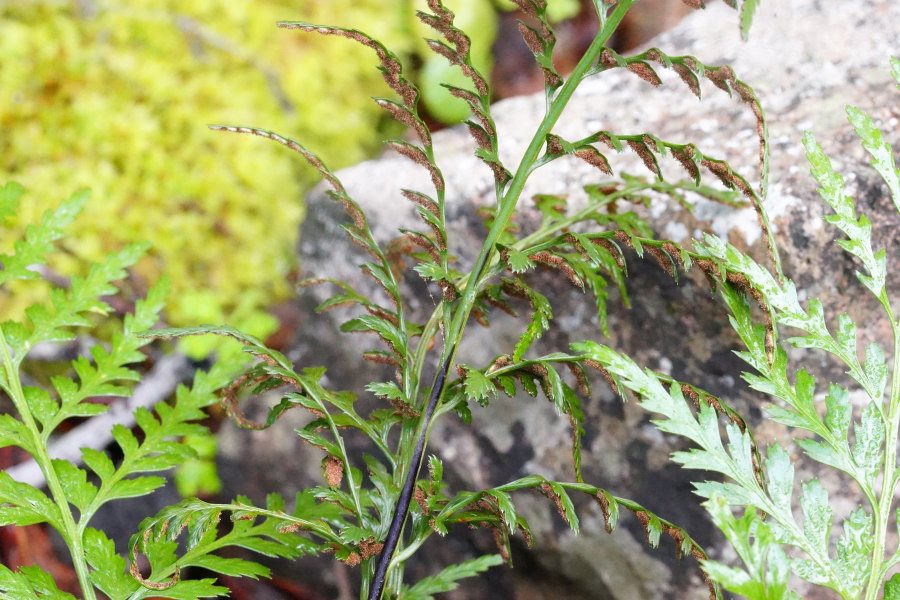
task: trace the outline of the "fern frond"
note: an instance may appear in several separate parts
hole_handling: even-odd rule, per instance
[[[65,229],[80,213],[89,196],[85,189],[74,194],[55,209],[45,212],[39,223],[30,225],[26,228],[24,237],[14,243],[14,253],[10,255],[0,254],[0,286],[12,280],[35,279],[41,277],[34,268],[45,263],[46,255],[52,251],[54,242],[61,238]],[[7,183],[0,190],[0,223],[14,214],[24,193],[24,188],[14,183]]]
[[[143,587],[128,598],[163,597],[182,598],[187,591],[178,588],[197,585],[196,581],[180,581],[180,570],[192,566],[201,567],[220,574],[257,577],[268,576],[268,569],[250,561],[221,557],[212,553],[227,547],[240,547],[268,557],[294,558],[304,554],[317,554],[325,549],[323,542],[341,545],[339,538],[327,521],[338,516],[333,507],[311,501],[311,497],[299,496],[293,513],[285,512],[282,498],[273,494],[267,498],[266,508],[256,508],[243,496],[228,504],[211,504],[193,498],[163,509],[157,516],[146,518],[130,541],[131,573]],[[142,576],[135,563],[138,554],[147,555],[151,569],[149,575]],[[222,535],[217,531],[223,514],[229,514],[230,530]],[[185,533],[184,554],[177,556],[178,540]],[[216,596],[227,595],[226,587],[212,590]],[[300,530],[318,538],[318,542],[294,532]],[[200,580],[209,586],[214,580]]]
[[[836,213],[832,216],[826,217],[826,221],[832,224],[843,232],[849,238],[839,244],[843,249],[860,260],[868,273],[858,273],[857,276],[870,292],[881,301],[885,299],[886,266],[886,254],[884,249],[874,250],[871,243],[871,223],[864,214],[857,218],[853,200],[845,194],[843,177],[834,170],[830,160],[811,134],[807,133],[804,137],[804,145],[811,168],[811,172],[819,184],[819,193],[822,198]],[[885,171],[892,165],[892,160],[884,165]]]
[[[110,306],[100,298],[116,292],[113,282],[126,276],[126,268],[134,264],[145,252],[147,244],[133,244],[115,253],[109,255],[103,263],[93,265],[85,277],[73,277],[68,290],[55,289],[51,293],[51,306],[33,305],[26,310],[26,319],[24,323],[5,322],[2,326],[3,334],[12,353],[14,367],[20,365],[29,351],[36,345],[43,342],[56,342],[74,339],[72,329],[91,325],[86,313],[107,314]]]
[[[887,185],[896,208],[900,213],[900,171],[895,164],[893,147],[884,138],[884,134],[876,127],[871,117],[857,107],[847,106],[846,111],[848,119],[855,129],[860,139],[864,149],[868,152],[871,158],[871,164],[883,179]]]
[[[331,26],[318,25],[299,21],[281,21],[276,24],[279,28],[311,32],[321,35],[342,37],[350,39],[371,49],[375,52],[380,62],[379,68],[388,86],[400,96],[406,108],[411,109],[415,107],[419,96],[418,89],[402,74],[402,65],[398,57],[378,41],[364,33],[357,30]]]
[[[737,173],[726,161],[705,155],[693,143],[681,144],[663,140],[652,134],[616,134],[606,131],[599,131],[578,141],[568,142],[555,135],[547,135],[546,152],[535,166],[540,166],[567,154],[575,155],[594,164],[601,164],[604,170],[608,168],[608,160],[592,146],[596,143],[602,143],[620,154],[627,147],[638,156],[646,167],[660,182],[664,181],[657,158],[670,153],[694,180],[699,188],[702,167],[722,182],[727,188],[739,191],[754,209],[763,237],[767,243],[767,250],[774,270],[779,277],[783,277],[780,258],[769,220],[761,199],[744,177]],[[586,152],[588,148],[594,158],[588,157]]]
[[[720,262],[724,269],[739,276],[735,281],[744,281],[745,289],[752,289],[754,296],[772,310],[774,318],[778,323],[804,331],[807,335],[800,338],[790,338],[790,342],[799,347],[816,347],[833,354],[849,367],[849,373],[866,391],[872,399],[880,404],[886,383],[885,375],[881,373],[884,363],[883,352],[874,347],[867,351],[866,363],[861,362],[857,356],[856,327],[846,315],[839,317],[837,333],[832,334],[826,325],[821,303],[816,300],[810,301],[808,309],[804,309],[799,302],[795,285],[789,279],[780,284],[763,268],[750,258],[722,240],[708,234],[703,242],[696,245],[699,255],[712,258]],[[733,288],[722,288],[726,291],[725,299],[737,320],[736,329],[750,350],[747,360],[755,369],[767,372],[769,360],[761,361],[759,334],[750,321],[749,309],[741,306],[740,294],[735,292]]]
[[[801,549],[806,555],[798,572],[806,579],[837,591],[845,597],[852,597],[848,590],[855,585],[856,579],[847,580],[840,575],[846,568],[847,555],[835,561],[830,556],[829,534],[831,527],[827,495],[816,480],[804,483],[800,500],[805,516],[802,527],[793,518],[791,498],[795,473],[786,452],[777,445],[771,446],[764,466],[765,482],[761,482],[754,476],[750,437],[731,424],[726,425],[727,447],[723,445],[712,409],[702,405],[696,418],[687,408],[680,387],[673,385],[667,390],[651,371],[643,371],[630,359],[600,345],[593,345],[593,356],[639,396],[641,406],[664,417],[654,422],[660,430],[682,436],[694,442],[697,448],[687,452],[675,452],[672,459],[688,468],[719,472],[731,480],[724,483],[707,481],[695,484],[697,493],[707,498],[718,496],[731,505],[752,507],[771,516],[778,526],[780,541]],[[854,460],[861,461],[868,456],[878,455],[878,433],[866,431],[866,427],[877,427],[878,415],[871,415],[857,432],[860,437]]]
[[[375,262],[366,263],[361,267],[363,272],[385,291],[393,307],[388,309],[371,302],[365,303],[365,308],[373,313],[371,318],[353,319],[354,325],[346,325],[345,330],[366,330],[377,334],[387,341],[395,356],[394,360],[406,385],[410,385],[408,341],[414,330],[405,320],[399,284],[393,272],[391,263],[378,243],[374,238],[363,211],[347,192],[339,180],[316,155],[297,142],[266,130],[244,127],[212,126],[213,129],[256,135],[275,141],[299,153],[305,160],[319,171],[332,187],[329,196],[342,204],[352,223],[343,226],[350,240],[364,249],[375,258]],[[413,153],[417,159],[430,169],[435,179],[435,184],[442,190],[442,178],[429,153],[412,144],[402,143],[401,147]],[[409,85],[400,73],[399,61],[396,65],[396,72],[388,68],[396,59],[386,55],[383,71],[395,82],[396,89],[403,91]],[[310,29],[306,24],[284,24],[289,28]],[[356,31],[351,38],[369,39]],[[383,336],[388,328],[392,333],[388,340]],[[347,30],[337,29],[335,35],[343,35]],[[438,228],[442,230],[443,219],[441,215]],[[377,48],[384,48],[375,42]],[[330,28],[323,28],[332,33]]]
[[[13,571],[4,565],[0,565],[0,600],[75,600],[75,597],[68,593],[61,591],[57,586],[51,575],[37,566],[26,566]]]
[[[475,155],[491,169],[498,189],[511,179],[512,175],[505,167],[499,157],[497,132],[490,111],[491,98],[489,85],[487,80],[474,65],[471,59],[471,43],[467,35],[454,25],[454,14],[439,0],[428,0],[428,6],[433,14],[417,11],[417,16],[421,21],[441,35],[447,43],[427,38],[426,43],[432,51],[460,69],[465,77],[471,82],[475,92],[449,85],[444,85],[452,95],[461,99],[469,105],[474,118],[466,121],[466,125],[477,147]]]
[[[715,496],[705,503],[715,524],[736,551],[749,570],[737,569],[712,560],[703,560],[702,565],[704,570],[712,580],[720,584],[726,590],[749,598],[799,600],[799,596],[788,590],[790,571],[789,560],[769,525],[752,509],[747,509],[742,518],[735,518],[725,500],[719,496]]]
[[[695,96],[701,98],[700,78],[705,78],[733,98],[736,93],[738,99],[749,106],[754,116],[759,144],[759,194],[763,199],[767,196],[768,186],[770,153],[767,122],[761,102],[751,86],[738,78],[730,67],[707,65],[694,56],[672,56],[655,47],[635,55],[626,57],[607,47],[601,54],[595,72],[601,72],[615,68],[627,69],[642,79],[655,86],[661,85],[662,81],[649,63],[654,63],[664,68],[673,70]]]
[[[139,440],[129,429],[115,425],[112,434],[124,458],[116,467],[106,453],[84,448],[82,455],[85,464],[100,481],[99,489],[88,504],[81,511],[88,519],[104,504],[116,499],[142,496],[150,493],[165,483],[164,478],[145,474],[172,469],[196,453],[187,444],[171,439],[204,432],[205,428],[198,423],[207,417],[204,409],[217,401],[217,392],[225,387],[234,375],[237,366],[221,360],[208,372],[197,372],[191,387],[179,386],[173,404],[161,403],[156,406],[155,415],[145,409],[139,409],[135,417],[143,435]]]
[[[0,225],[4,224],[4,221],[12,217],[17,213],[21,197],[25,194],[25,189],[19,184],[15,182],[8,182],[0,187]]]
[[[534,56],[537,63],[543,74],[546,94],[550,98],[554,91],[562,85],[562,78],[553,63],[553,51],[557,40],[551,27],[546,13],[547,9],[547,4],[545,0],[513,0],[516,5],[529,17],[533,20],[537,26],[533,27],[521,20],[517,20],[517,25],[524,41]]]
[[[424,199],[435,206],[433,210],[418,209],[420,217],[434,231],[440,247],[438,263],[442,272],[449,272],[446,249],[444,200],[445,196],[445,184],[443,174],[435,162],[431,134],[418,112],[419,91],[414,84],[405,77],[400,59],[376,40],[361,31],[336,27],[320,26],[299,22],[279,22],[279,27],[345,37],[372,49],[379,58],[381,71],[387,84],[400,96],[402,103],[383,98],[375,98],[377,104],[414,132],[422,146],[399,140],[387,141],[389,147],[426,169],[429,173],[437,195],[436,202],[420,192],[403,193],[408,198]],[[437,28],[454,44],[455,50],[445,46],[448,55],[453,55],[468,69],[467,74],[478,78],[482,84],[487,85],[468,60],[468,38],[451,24],[453,15],[438,2],[433,5],[436,15],[419,14],[426,23]],[[334,187],[335,198],[344,204],[356,227],[348,232],[353,240],[380,260],[380,269],[387,269],[388,265],[380,249],[376,249],[361,211],[342,187]],[[489,102],[479,98],[483,120],[483,132],[491,131],[479,137],[486,139],[496,134],[489,113]],[[395,301],[399,301],[396,282],[380,282]],[[446,277],[437,280],[447,298],[452,299],[452,287]],[[335,178],[328,171],[326,176],[330,180]],[[303,155],[309,160],[308,151]]]
[[[550,499],[560,516],[573,531],[579,531],[579,520],[571,497],[572,493],[584,494],[597,503],[603,516],[607,532],[612,534],[619,521],[620,511],[632,512],[641,524],[648,544],[653,548],[658,547],[662,535],[670,537],[675,544],[677,557],[690,556],[701,562],[707,559],[707,553],[684,529],[650,511],[634,501],[617,496],[604,489],[581,482],[574,483],[554,481],[539,475],[530,475],[491,489],[474,492],[460,492],[450,499],[442,493],[440,461],[432,457],[431,482],[419,484],[419,503],[424,515],[417,528],[417,536],[426,536],[435,531],[443,535],[449,526],[458,523],[489,528],[494,532],[501,555],[508,559],[508,537],[520,532],[530,546],[531,532],[528,523],[515,506],[512,494],[528,490],[536,491]],[[721,595],[715,584],[707,579],[710,600],[720,599]]]
[[[34,415],[42,425],[42,432],[45,439],[67,418],[96,415],[107,410],[107,405],[83,402],[90,398],[105,396],[126,396],[130,394],[130,388],[122,383],[139,381],[139,374],[127,366],[145,361],[145,355],[139,350],[151,340],[138,336],[155,324],[164,305],[168,290],[166,279],[153,287],[145,298],[137,302],[133,313],[126,315],[122,330],[114,333],[108,350],[99,344],[90,349],[93,363],[83,356],[72,362],[77,380],[62,375],[53,377],[52,383],[60,401],[46,398],[39,403],[32,403],[31,407]],[[34,394],[41,394],[35,389]]]
[[[491,567],[502,564],[504,559],[499,555],[486,555],[448,566],[436,574],[425,577],[412,586],[401,589],[398,600],[433,600],[433,594],[452,591],[457,589],[459,580],[478,575]]]

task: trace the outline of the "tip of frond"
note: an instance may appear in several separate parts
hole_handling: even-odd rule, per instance
[[[303,29],[316,27],[317,26],[309,22],[299,21],[277,21],[275,26],[279,28],[292,29],[296,29],[301,28]]]

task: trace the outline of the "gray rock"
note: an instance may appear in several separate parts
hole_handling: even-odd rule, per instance
[[[822,298],[829,314],[845,311],[858,321],[864,339],[889,340],[889,330],[855,281],[853,261],[830,244],[836,235],[819,220],[824,211],[803,156],[800,132],[811,129],[845,174],[860,206],[876,224],[876,242],[897,257],[900,223],[883,185],[868,165],[841,107],[851,102],[870,112],[896,146],[900,105],[887,60],[900,41],[900,2],[892,0],[762,2],[749,42],[740,42],[735,13],[719,2],[685,19],[679,26],[652,43],[669,54],[693,54],[708,64],[731,64],[738,77],[754,86],[767,112],[772,146],[771,187],[767,202],[788,273],[809,296]],[[696,564],[670,560],[671,545],[648,551],[638,524],[626,515],[614,536],[607,536],[595,507],[581,502],[584,524],[579,538],[570,535],[543,497],[522,497],[520,505],[533,524],[537,540],[533,554],[517,552],[518,567],[471,584],[460,597],[583,598],[705,598]],[[657,268],[631,257],[629,286],[635,307],[626,311],[613,295],[610,302],[610,336],[601,341],[631,354],[640,362],[724,396],[751,418],[761,441],[791,442],[784,430],[759,418],[767,400],[740,384],[741,363],[731,352],[737,341],[728,327],[725,312],[700,279],[686,278],[677,286]],[[608,72],[582,85],[555,131],[572,140],[603,128],[620,133],[652,132],[669,141],[693,141],[705,153],[727,159],[751,181],[756,182],[754,117],[746,106],[705,82],[702,102],[693,97],[673,74],[660,71],[665,85],[655,90],[629,72]],[[624,404],[597,384],[594,397],[586,401],[585,480],[635,500],[687,529],[702,543],[714,548],[720,542],[690,489],[690,475],[667,462],[667,455],[682,444],[658,433],[635,403]],[[498,400],[484,410],[475,408],[472,427],[447,417],[434,432],[430,449],[443,459],[456,489],[494,486],[531,472],[571,479],[568,424],[542,399]],[[455,128],[435,135],[439,163],[447,179],[451,243],[464,266],[477,253],[483,231],[474,209],[492,201],[493,183],[489,170],[472,156],[473,145],[464,129]],[[243,480],[229,482],[239,492],[251,482],[265,489],[282,487],[288,493],[317,474],[319,457],[288,436],[244,434],[227,427],[222,433],[224,460],[238,466]],[[377,238],[387,243],[398,226],[419,228],[409,204],[399,195],[400,188],[431,189],[425,172],[402,157],[389,155],[340,172],[342,181],[367,212]],[[322,318],[307,312],[291,354],[302,365],[324,364],[333,387],[361,391],[366,382],[386,375],[358,358],[360,339],[337,335],[340,312]],[[344,214],[319,191],[310,196],[299,249],[305,275],[339,277],[366,286],[357,266],[362,259],[339,230]],[[712,231],[763,258],[753,211],[734,211],[702,202],[693,215],[672,204],[656,203],[645,214],[660,236],[682,241],[702,231]],[[590,299],[542,275],[537,285],[552,295],[557,326],[541,341],[541,350],[566,349],[570,340],[600,339]],[[494,107],[504,162],[514,166],[543,113],[542,95],[505,100]],[[583,200],[582,186],[599,181],[596,171],[578,161],[560,160],[534,174],[522,199],[537,193],[568,194],[574,204]],[[500,319],[488,332],[473,326],[461,360],[479,365],[509,350],[520,330],[512,319]],[[491,550],[488,538],[463,536],[425,547],[421,572],[432,572],[459,554]],[[805,364],[820,380],[844,380],[840,368],[818,354],[802,354]],[[424,285],[409,277],[413,310],[427,309],[435,302]],[[826,474],[828,485],[843,494],[839,519],[851,510],[855,492]],[[641,169],[629,156],[610,157],[615,169],[635,173]],[[306,312],[323,296],[324,290],[310,289],[300,302]],[[667,159],[663,170],[679,179],[678,165]],[[816,470],[804,466],[799,476],[810,477]],[[897,292],[898,277],[892,274],[889,287]]]

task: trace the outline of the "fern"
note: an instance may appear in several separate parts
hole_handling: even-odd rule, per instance
[[[795,441],[808,458],[839,471],[859,488],[865,501],[842,522],[843,535],[832,543],[833,513],[826,490],[815,478],[801,483],[799,503],[802,520],[793,511],[794,466],[786,450],[777,444],[770,445],[764,465],[765,482],[753,476],[751,438],[732,424],[726,425],[727,446],[722,445],[716,416],[705,404],[694,414],[677,385],[666,386],[661,378],[608,347],[587,343],[578,346],[640,397],[643,407],[662,416],[656,423],[660,430],[688,438],[696,447],[692,451],[675,453],[673,459],[688,468],[719,472],[726,481],[703,481],[695,484],[713,518],[745,565],[743,570],[708,561],[703,566],[709,575],[729,590],[752,599],[799,598],[790,588],[790,575],[830,589],[843,598],[874,598],[896,594],[896,577],[884,581],[900,557],[885,547],[898,478],[896,460],[900,414],[900,329],[886,285],[887,257],[885,249],[872,248],[872,224],[865,215],[858,215],[853,200],[845,193],[843,180],[810,132],[803,137],[807,155],[822,198],[833,212],[824,218],[845,236],[836,243],[863,267],[856,276],[882,308],[893,332],[893,364],[889,371],[884,349],[872,342],[859,359],[856,325],[847,314],[838,315],[834,330],[827,325],[821,302],[813,299],[802,305],[794,282],[780,278],[718,237],[708,235],[696,245],[695,260],[718,287],[734,328],[746,349],[737,354],[753,369],[742,375],[752,388],[774,398],[767,411],[770,418],[791,428],[802,429],[814,435]],[[822,350],[847,367],[848,375],[867,397],[866,404],[856,412],[844,387],[829,384],[823,412],[815,403],[816,380],[805,370],[790,371],[788,356],[779,339],[779,326],[800,332],[784,340],[789,346]],[[892,148],[865,112],[850,105],[847,115],[898,209],[897,171]],[[750,301],[760,306],[764,321],[760,324],[751,309]],[[745,507],[744,517],[734,518],[729,506]],[[787,547],[801,553],[797,558],[787,559]]]
[[[674,538],[681,553],[706,561],[705,553],[684,530],[632,502],[582,481],[581,442],[586,427],[581,403],[591,392],[586,370],[595,369],[619,392],[624,384],[586,352],[533,356],[535,345],[554,319],[552,303],[530,285],[530,274],[538,268],[552,269],[578,289],[593,292],[601,331],[606,331],[606,300],[610,284],[625,292],[625,249],[654,260],[673,277],[691,265],[695,255],[669,241],[657,239],[635,212],[617,208],[620,204],[648,202],[651,196],[665,196],[690,210],[696,195],[732,206],[754,205],[770,244],[772,261],[779,263],[761,201],[768,184],[768,145],[764,115],[754,91],[728,68],[706,65],[694,57],[672,57],[657,49],[634,57],[619,56],[606,45],[633,2],[597,3],[600,32],[568,78],[556,71],[552,59],[555,38],[542,0],[515,0],[528,19],[518,27],[544,73],[547,110],[520,162],[511,166],[500,158],[487,81],[472,62],[470,39],[454,25],[454,15],[438,0],[429,0],[419,19],[436,33],[428,47],[462,71],[469,85],[447,89],[470,107],[471,117],[466,124],[476,146],[475,154],[494,175],[496,203],[485,211],[487,233],[470,271],[461,273],[453,269],[446,224],[447,192],[430,134],[418,112],[419,93],[403,72],[400,60],[376,40],[359,31],[297,22],[279,23],[282,28],[351,39],[374,51],[384,78],[398,99],[377,98],[377,104],[411,131],[409,139],[388,141],[388,146],[427,171],[433,190],[404,190],[421,220],[421,230],[400,230],[400,237],[385,248],[374,239],[364,213],[337,177],[308,147],[276,133],[254,127],[223,125],[212,129],[265,137],[292,150],[318,170],[347,214],[346,233],[370,257],[359,267],[379,291],[375,295],[326,278],[310,280],[307,284],[330,283],[339,291],[317,308],[354,307],[358,312],[339,327],[346,333],[363,333],[376,347],[364,346],[362,358],[394,368],[394,381],[372,381],[365,390],[386,404],[365,415],[358,412],[354,393],[325,389],[323,368],[296,369],[282,356],[267,350],[256,340],[226,328],[207,327],[154,331],[148,336],[177,337],[211,333],[237,338],[256,363],[223,392],[228,413],[242,426],[261,430],[274,424],[285,411],[299,406],[313,414],[313,420],[296,433],[323,453],[323,484],[291,514],[308,523],[300,528],[314,552],[333,552],[336,558],[361,569],[361,597],[428,597],[496,563],[495,558],[476,559],[452,566],[417,584],[403,581],[404,564],[435,532],[443,536],[453,524],[462,522],[490,528],[504,560],[509,560],[509,537],[519,534],[530,540],[530,528],[516,508],[514,494],[536,489],[550,500],[575,533],[580,525],[570,493],[593,496],[613,530],[620,507],[632,511],[642,524],[653,547],[664,533]],[[604,132],[570,143],[552,132],[571,96],[584,78],[623,66],[655,84],[659,82],[647,61],[675,70],[696,94],[702,77],[748,104],[755,116],[760,142],[760,179],[757,191],[726,162],[705,155],[692,144],[663,141],[650,133],[624,134]],[[517,393],[519,387],[531,396],[544,395],[572,425],[573,483],[532,476],[487,490],[445,495],[440,460],[429,460],[429,478],[421,479],[429,433],[435,421],[451,411],[469,420],[472,402],[483,405]],[[534,170],[568,153],[589,162],[609,177],[615,175],[596,144],[635,151],[655,177],[650,181],[624,174],[587,190],[591,202],[568,215],[564,198],[538,195],[536,202],[545,219],[536,230],[522,235],[511,224],[527,179]],[[494,310],[518,314],[521,305],[531,315],[515,347],[486,366],[459,365],[456,354],[471,318],[488,327]],[[424,322],[417,322],[404,295],[401,275],[409,263],[422,279],[439,290],[440,302]],[[276,389],[282,392],[264,422],[250,422],[239,409],[242,396]],[[185,510],[168,510],[142,526],[149,540],[190,527]],[[722,401],[684,383],[684,389],[741,425],[744,437],[750,436],[740,417]],[[690,181],[665,181],[657,161],[670,154],[687,170]],[[348,455],[347,436],[363,436],[376,455]],[[756,482],[761,468],[755,444],[748,476]],[[703,171],[736,192],[707,187]],[[237,509],[191,506],[199,514]],[[745,31],[755,3],[747,3],[742,14]],[[719,590],[710,582],[710,597],[719,597]],[[327,505],[331,517],[316,521]],[[434,379],[423,378],[433,367]]]
[[[856,325],[844,314],[829,328],[820,302],[801,303],[795,284],[784,274],[763,202],[769,184],[767,123],[758,96],[729,69],[656,49],[624,57],[606,46],[634,1],[595,2],[601,29],[570,75],[564,78],[552,64],[555,39],[544,0],[514,0],[527,18],[519,29],[545,76],[546,111],[520,161],[508,165],[500,156],[489,85],[472,60],[471,43],[441,0],[429,0],[417,17],[436,35],[426,44],[465,75],[467,86],[447,88],[472,110],[466,125],[476,145],[475,154],[494,177],[495,203],[483,211],[486,233],[471,268],[460,273],[448,239],[446,186],[429,130],[419,113],[419,91],[404,74],[400,58],[361,31],[296,22],[279,23],[281,28],[353,40],[373,51],[394,97],[375,102],[410,132],[387,146],[426,170],[431,189],[403,191],[422,222],[385,246],[375,239],[365,214],[333,171],[308,147],[272,131],[240,125],[216,125],[215,130],[264,137],[294,152],[320,173],[348,217],[343,230],[367,255],[360,268],[374,293],[328,278],[307,280],[304,285],[329,284],[338,290],[317,309],[352,308],[353,314],[339,329],[361,336],[361,358],[393,368],[393,379],[366,385],[376,407],[349,391],[328,388],[325,367],[299,367],[261,341],[225,325],[153,330],[165,294],[164,284],[152,289],[105,346],[97,346],[47,389],[24,385],[20,367],[35,344],[68,340],[110,310],[104,300],[145,248],[127,247],[27,312],[25,320],[2,324],[0,385],[17,410],[0,418],[0,444],[20,446],[40,464],[50,493],[0,475],[0,524],[47,523],[63,536],[85,598],[218,597],[228,593],[213,577],[192,580],[183,574],[192,567],[227,576],[266,577],[267,567],[219,551],[239,548],[278,559],[327,554],[360,571],[360,597],[424,599],[456,588],[459,581],[511,560],[511,538],[534,539],[517,500],[525,493],[542,494],[574,534],[583,528],[575,498],[591,498],[612,534],[623,512],[631,512],[655,549],[664,535],[702,568],[711,598],[722,598],[722,589],[751,598],[795,598],[792,576],[828,588],[843,598],[893,597],[900,593],[896,578],[885,580],[900,558],[885,551],[897,478],[896,452],[900,427],[900,330],[887,289],[887,252],[872,247],[872,226],[844,192],[843,182],[811,135],[803,141],[823,198],[834,212],[825,219],[847,237],[837,243],[860,263],[859,279],[885,311],[894,333],[893,368],[877,343],[858,354]],[[628,304],[626,254],[652,260],[674,280],[697,266],[720,294],[743,348],[749,386],[774,398],[769,418],[810,434],[796,442],[809,458],[839,470],[859,487],[866,501],[843,521],[843,534],[832,544],[833,511],[823,486],[816,480],[803,481],[795,499],[795,466],[786,447],[760,448],[744,418],[722,398],[647,368],[604,344],[587,340],[555,353],[539,350],[555,316],[551,300],[532,286],[534,272],[542,268],[593,297],[600,332],[605,334],[608,290],[615,285]],[[296,407],[313,417],[296,434],[322,454],[322,484],[298,492],[291,505],[274,494],[259,508],[242,496],[226,504],[187,499],[143,520],[124,559],[106,534],[88,525],[100,507],[115,500],[149,494],[165,483],[160,474],[194,455],[182,439],[203,433],[204,409],[218,398],[237,425],[263,431]],[[742,563],[738,568],[713,561],[685,529],[627,498],[584,481],[582,441],[588,427],[582,406],[597,376],[617,394],[634,393],[661,431],[686,438],[693,446],[671,457],[686,468],[720,476],[696,482],[696,491]],[[698,97],[703,78],[749,106],[759,139],[758,181],[751,182],[730,164],[685,141],[663,140],[651,132],[599,132],[572,142],[553,132],[567,104],[584,78],[622,67],[656,86],[661,82],[651,63],[675,71]],[[480,490],[453,490],[444,478],[442,461],[426,452],[434,422],[453,412],[467,422],[477,407],[522,394],[546,399],[571,426],[572,472],[557,479],[535,474]],[[49,456],[46,443],[66,420],[106,411],[93,397],[126,395],[150,340],[211,334],[238,341],[249,364],[224,360],[177,392],[173,401],[135,414],[139,434],[119,425],[112,433],[122,459],[116,464],[104,451],[83,450],[81,466]],[[687,246],[659,238],[628,204],[646,204],[661,197],[691,211],[696,198],[755,209],[769,254],[766,267],[713,235]],[[525,232],[513,224],[527,180],[535,170],[566,155],[596,166],[602,180],[586,188],[588,202],[571,210],[562,196],[538,195],[534,200],[542,222]],[[31,228],[2,261],[0,281],[40,278],[40,265],[87,198],[78,193]],[[499,553],[460,560],[417,582],[404,581],[406,561],[458,524],[488,530]],[[488,328],[496,311],[528,314],[516,343],[485,365],[462,364],[457,354],[471,320]],[[816,403],[816,380],[790,364],[785,345],[822,350],[844,363],[852,380],[867,396],[867,405],[855,413],[846,388],[829,384],[823,411]],[[850,107],[847,114],[900,211],[900,181],[891,147],[866,113]],[[11,598],[68,597],[38,568],[0,569],[0,595]],[[417,315],[404,285],[407,268],[418,274],[438,299],[431,315]],[[651,174],[650,179],[614,172],[602,150],[634,152]],[[250,420],[240,407],[244,397],[265,393],[278,398],[261,421]],[[11,183],[0,190],[0,222],[15,212],[23,190]],[[745,37],[759,2],[731,0]],[[665,180],[659,162],[673,158],[689,176],[682,181]],[[782,340],[783,327],[799,333]],[[350,453],[362,444],[370,453]]]
[[[123,458],[116,464],[106,452],[86,448],[81,451],[84,467],[49,456],[48,443],[61,424],[72,417],[91,417],[109,409],[94,398],[130,395],[130,384],[140,378],[134,367],[146,358],[141,350],[150,340],[139,336],[155,324],[166,295],[165,282],[151,289],[113,333],[108,343],[93,346],[90,358],[80,357],[71,363],[71,375],[54,376],[50,389],[23,384],[22,365],[36,344],[71,340],[79,330],[93,325],[91,314],[108,315],[111,309],[103,298],[116,292],[114,282],[125,277],[127,268],[140,258],[146,246],[136,244],[111,255],[104,263],[92,266],[84,278],[73,278],[66,289],[53,288],[49,305],[32,305],[22,322],[8,321],[0,325],[0,356],[2,363],[0,386],[15,407],[16,413],[0,415],[0,446],[19,446],[37,462],[47,483],[49,493],[15,480],[6,472],[0,473],[0,525],[24,525],[45,523],[57,531],[68,547],[84,598],[96,598],[98,589],[111,598],[143,598],[148,590],[126,570],[126,564],[104,533],[88,526],[99,509],[111,501],[148,495],[165,483],[165,479],[151,474],[171,469],[195,453],[178,438],[206,430],[198,422],[206,418],[205,408],[216,400],[216,392],[233,379],[236,365],[221,362],[208,373],[197,373],[192,388],[180,387],[172,404],[159,404],[154,412],[141,408],[135,416],[142,433],[139,437],[119,424],[112,432]],[[83,206],[88,195],[80,191],[26,230],[25,239],[15,244],[14,253],[3,257],[0,282],[40,278],[40,266]],[[34,566],[14,572],[4,568],[0,574],[0,598],[70,598],[56,588],[50,576]],[[6,216],[15,212],[24,190],[14,183],[0,188],[0,214]],[[154,594],[160,597],[208,597],[225,589],[207,584],[192,583],[179,595]],[[153,552],[150,560],[159,560],[159,552]],[[174,555],[173,547],[164,551]]]
[[[398,598],[405,600],[433,600],[433,594],[451,591],[458,587],[458,580],[477,575],[491,567],[499,564],[503,561],[499,555],[487,555],[449,566],[438,573],[421,580],[411,587],[402,589]]]

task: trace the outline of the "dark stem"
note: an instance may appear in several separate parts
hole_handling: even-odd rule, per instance
[[[411,466],[399,495],[398,500],[384,544],[381,554],[380,554],[367,600],[380,600],[384,587],[389,566],[398,543],[400,539],[413,495],[416,481],[422,465],[429,425],[444,387],[454,354],[452,352],[446,359],[441,368],[436,375],[426,409],[422,417],[422,424],[410,462]]]

